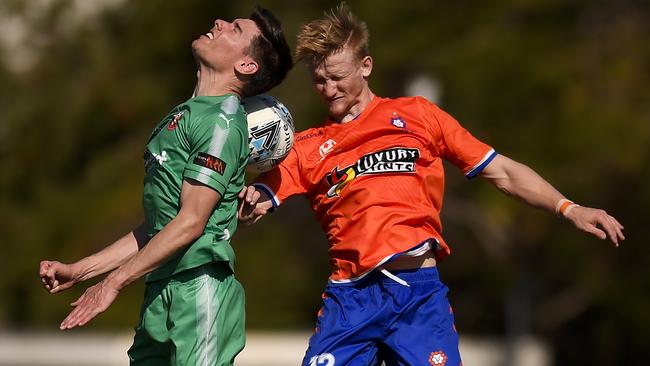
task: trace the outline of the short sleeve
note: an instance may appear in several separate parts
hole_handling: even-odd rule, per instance
[[[245,146],[246,140],[239,129],[233,126],[236,122],[231,119],[226,121],[220,116],[211,116],[198,120],[187,133],[191,154],[183,172],[184,177],[196,180],[214,189],[223,195],[232,177],[237,171],[241,163],[242,150]],[[243,118],[236,115],[232,115],[233,118]]]
[[[467,178],[472,178],[479,174],[494,158],[497,154],[493,148],[474,137],[471,133],[461,126],[457,120],[434,104],[423,98],[419,98],[418,105],[423,118],[424,118],[433,143],[433,148],[435,152],[461,169]]]
[[[272,199],[274,209],[279,206],[281,202],[291,196],[307,193],[308,189],[307,184],[301,179],[301,169],[299,155],[299,145],[294,145],[287,156],[278,166],[271,170],[262,174],[255,179],[253,185],[262,190]]]

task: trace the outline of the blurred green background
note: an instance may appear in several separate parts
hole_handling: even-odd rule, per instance
[[[351,0],[348,5],[369,25],[375,66],[370,85],[379,96],[405,95],[409,81],[427,79],[439,87],[439,104],[476,135],[506,155],[531,166],[577,203],[606,209],[623,223],[627,239],[619,249],[579,232],[561,220],[511,200],[480,179],[468,182],[456,168],[449,166],[443,221],[453,255],[440,264],[461,334],[514,339],[523,334],[538,335],[553,347],[555,364],[584,365],[646,364],[650,339],[650,253],[643,243],[650,235],[646,213],[650,197],[650,2],[643,0],[575,0],[405,1]],[[55,330],[85,285],[53,297],[41,289],[37,269],[41,259],[74,260],[98,250],[135,226],[142,218],[141,197],[143,173],[142,152],[151,129],[174,106],[191,96],[196,72],[189,43],[210,28],[214,18],[232,19],[250,14],[254,1],[125,1],[31,1],[3,0],[0,4],[0,262],[0,330]],[[327,243],[305,200],[298,197],[254,227],[241,228],[234,237],[239,279],[247,289],[247,328],[271,330],[311,329],[328,274]],[[298,65],[283,84],[271,92],[290,108],[299,131],[319,123],[325,112],[311,87],[304,65]],[[111,308],[87,327],[98,330],[127,330],[135,325],[142,296],[142,281],[123,291]],[[338,3],[334,1],[260,1],[282,20],[292,47],[300,25]]]

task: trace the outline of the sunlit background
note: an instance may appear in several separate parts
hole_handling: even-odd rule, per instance
[[[369,85],[380,96],[425,95],[461,121],[464,126],[503,154],[530,165],[577,203],[604,208],[623,223],[628,238],[620,249],[574,230],[567,222],[509,199],[481,179],[467,181],[453,165],[447,165],[447,187],[443,212],[444,235],[454,254],[438,265],[444,282],[449,284],[465,365],[645,365],[650,355],[650,253],[648,249],[650,192],[650,2],[643,0],[556,0],[416,1],[350,0],[351,9],[368,23],[375,68]],[[171,108],[191,96],[196,70],[189,46],[192,40],[209,30],[214,19],[244,17],[250,14],[254,1],[2,0],[0,4],[0,301],[0,365],[124,365],[142,299],[142,280],[125,289],[114,304],[84,329],[62,334],[56,328],[87,284],[58,295],[48,295],[40,286],[37,269],[42,258],[71,262],[100,249],[142,221],[141,197],[143,173],[142,153],[150,131]],[[314,322],[329,269],[326,239],[304,199],[298,197],[255,226],[239,229],[232,242],[238,256],[236,275],[246,288],[249,344],[238,365],[292,365],[300,361]],[[320,123],[325,114],[303,65],[298,65],[283,84],[270,92],[289,106],[299,131]],[[292,47],[300,25],[319,16],[337,1],[258,1],[281,19]]]

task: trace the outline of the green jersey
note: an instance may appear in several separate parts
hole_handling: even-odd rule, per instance
[[[144,158],[145,170],[143,202],[147,232],[151,238],[178,215],[181,203],[181,190],[183,179],[192,179],[210,187],[221,194],[221,200],[212,213],[202,235],[160,267],[148,274],[147,281],[159,280],[188,269],[214,261],[228,261],[232,267],[235,256],[229,241],[237,226],[237,197],[244,184],[245,168],[249,153],[246,115],[236,94],[221,96],[203,96],[192,98],[174,108],[160,123],[153,132],[146,147]]]

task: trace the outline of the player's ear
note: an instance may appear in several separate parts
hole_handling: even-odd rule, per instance
[[[361,66],[362,76],[365,78],[369,77],[372,71],[373,64],[373,60],[371,56],[370,57],[369,55],[364,57],[361,61]]]
[[[239,60],[235,66],[235,69],[238,73],[246,75],[250,75],[254,74],[258,71],[259,67],[258,63],[254,59],[249,56],[245,56],[240,60]]]

